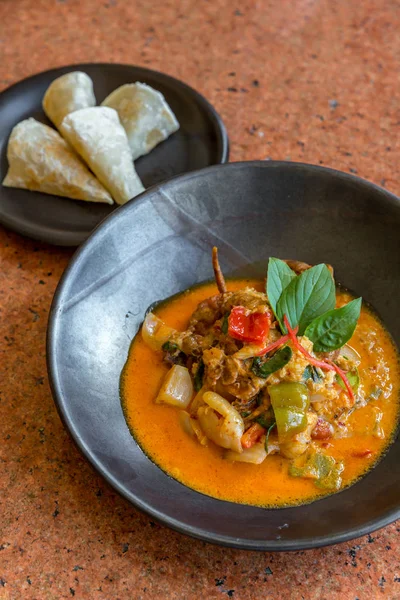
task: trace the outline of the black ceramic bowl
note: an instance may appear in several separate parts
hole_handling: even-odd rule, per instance
[[[255,550],[283,550],[309,548],[347,540],[384,526],[400,516],[400,440],[395,440],[387,454],[371,472],[350,488],[308,505],[281,509],[265,509],[220,501],[193,491],[168,476],[147,458],[131,436],[123,416],[119,395],[119,378],[131,343],[150,304],[212,277],[210,253],[213,244],[219,247],[222,267],[225,274],[265,276],[268,256],[292,257],[310,263],[328,262],[334,265],[337,280],[353,290],[376,308],[398,345],[400,341],[400,323],[398,305],[400,286],[400,255],[399,251],[400,201],[392,194],[354,176],[319,167],[292,163],[252,162],[217,166],[178,177],[149,190],[134,203],[128,204],[105,220],[77,252],[64,274],[55,296],[50,316],[48,339],[48,369],[55,401],[65,425],[85,457],[111,485],[135,506],[176,530],[215,543]]]

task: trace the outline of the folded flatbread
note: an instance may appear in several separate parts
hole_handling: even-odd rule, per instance
[[[93,83],[90,77],[84,72],[74,71],[59,77],[52,82],[48,88],[44,96],[42,105],[47,116],[54,124],[58,129],[61,124],[65,116],[74,111],[84,108],[91,107],[96,105],[96,101],[93,90]]]
[[[116,111],[107,107],[94,107],[80,110],[66,116],[60,128],[63,135],[85,161],[93,172],[118,204],[123,204],[145,190],[135,170],[126,134],[120,122]]]
[[[174,114],[162,94],[146,84],[138,83],[122,85],[114,91],[102,102],[102,106],[107,106],[117,111],[121,122],[127,134],[132,154],[133,160],[148,153],[158,144],[179,129],[179,124]]]
[[[16,125],[13,129],[8,143],[7,154],[9,169],[3,182],[3,186],[27,189],[81,200],[114,204],[111,196],[80,159],[57,131],[33,119],[29,118]]]

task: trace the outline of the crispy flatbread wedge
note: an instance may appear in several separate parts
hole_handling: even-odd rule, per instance
[[[126,134],[120,122],[116,111],[107,107],[94,107],[76,111],[66,116],[61,126],[61,131],[64,136],[85,161],[114,199],[119,204],[123,204],[145,190],[135,170]]]
[[[7,154],[9,169],[3,182],[3,186],[21,188],[80,200],[113,204],[113,200],[108,192],[88,169],[58,132],[30,117],[16,125],[13,129],[8,143]]]
[[[107,106],[117,111],[121,122],[127,134],[134,161],[139,157],[148,153],[158,144],[169,137],[173,133],[179,129],[179,123],[164,97],[160,92],[145,84],[137,82],[137,83],[123,85],[115,90],[102,102],[102,106]]]
[[[45,93],[42,104],[45,113],[58,129],[64,118],[70,113],[83,108],[91,107],[96,105],[96,99],[93,90],[93,83],[90,77],[84,72],[76,71],[65,74],[59,77],[52,82]]]

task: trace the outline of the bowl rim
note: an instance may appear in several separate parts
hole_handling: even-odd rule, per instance
[[[62,422],[75,445],[94,470],[116,491],[132,505],[161,523],[182,534],[210,543],[244,550],[261,551],[293,551],[317,548],[344,542],[369,534],[390,524],[400,517],[400,506],[387,510],[384,514],[369,520],[361,526],[351,527],[340,533],[306,538],[300,541],[292,540],[270,540],[265,542],[212,533],[207,529],[189,525],[182,525],[179,520],[164,514],[147,503],[127,492],[117,479],[110,474],[92,454],[82,438],[78,435],[69,419],[60,386],[57,368],[55,347],[57,339],[58,316],[61,310],[61,300],[68,281],[84,256],[90,249],[98,234],[108,227],[114,219],[122,218],[125,211],[129,210],[133,203],[129,202],[114,211],[95,227],[92,233],[75,252],[59,280],[50,308],[47,326],[46,347],[46,359],[49,382],[54,402]],[[205,175],[215,170],[228,169],[239,169],[249,167],[298,169],[313,172],[323,172],[340,180],[359,185],[382,195],[394,205],[400,208],[400,198],[388,190],[355,175],[326,167],[306,163],[286,161],[261,161],[255,160],[213,165],[206,168],[176,176],[149,188],[134,200],[134,204],[145,201],[147,195],[177,180],[186,180]],[[285,511],[286,507],[280,508],[264,508],[263,511]],[[215,502],[227,502],[215,498]],[[314,502],[324,502],[323,498]],[[395,435],[392,444],[397,440]]]

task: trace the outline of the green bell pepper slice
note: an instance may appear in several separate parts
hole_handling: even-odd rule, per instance
[[[280,442],[286,441],[305,429],[307,425],[306,413],[310,403],[308,388],[305,384],[293,382],[285,382],[268,386],[268,390],[274,412]]]
[[[308,408],[310,403],[308,389],[305,384],[296,382],[285,382],[268,386],[268,392],[270,396],[272,405],[274,409],[278,407],[284,408],[295,407],[305,412]]]
[[[285,408],[277,407],[274,411],[279,440],[281,442],[286,441],[306,428],[307,424],[307,419],[304,411],[294,408]]]

